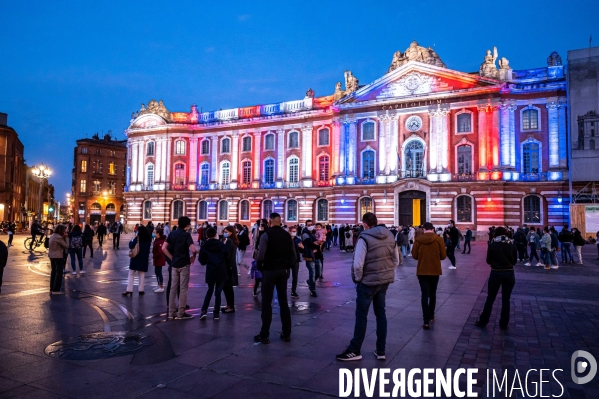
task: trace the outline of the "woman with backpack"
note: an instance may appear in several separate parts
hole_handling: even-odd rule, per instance
[[[94,232],[91,228],[89,224],[86,224],[83,234],[83,253],[82,257],[85,258],[85,254],[88,246],[90,250],[90,255],[93,259],[93,242]]]
[[[72,272],[73,276],[77,275],[77,270],[75,262],[75,256],[77,257],[79,265],[80,274],[85,274],[85,271],[83,269],[82,252],[83,244],[83,236],[80,225],[76,224],[68,235],[69,239],[69,248],[68,250],[71,262]]]
[[[140,295],[144,295],[145,279],[145,275],[148,270],[149,264],[149,256],[151,248],[152,239],[148,230],[145,226],[141,225],[138,228],[138,235],[129,243],[130,253],[130,259],[128,280],[127,289],[122,295],[125,296],[132,296],[134,277],[136,270],[138,273],[139,280],[138,293]]]
[[[227,279],[224,284],[223,291],[226,301],[226,306],[220,310],[224,313],[231,313],[235,312],[234,297],[234,286],[238,286],[238,278],[236,257],[239,241],[237,234],[233,226],[225,226],[224,231],[225,244],[227,251]]]

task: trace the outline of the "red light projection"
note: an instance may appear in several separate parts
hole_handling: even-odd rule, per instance
[[[172,121],[182,123],[189,122],[189,114],[184,112],[172,112],[171,115]]]

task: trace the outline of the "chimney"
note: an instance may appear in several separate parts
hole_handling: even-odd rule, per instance
[[[8,126],[7,123],[7,119],[8,115],[5,113],[1,113],[0,111],[0,125],[4,126]]]

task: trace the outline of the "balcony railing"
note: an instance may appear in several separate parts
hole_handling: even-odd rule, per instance
[[[238,183],[238,188],[241,189],[247,189],[252,188],[252,187],[251,183],[240,183],[239,185]]]
[[[333,184],[332,180],[314,180],[313,182],[313,186],[316,187],[328,187],[333,186]]]
[[[464,182],[469,181],[476,181],[478,177],[474,174],[470,173],[462,173],[460,174],[453,174],[452,177],[452,181]]]
[[[276,188],[276,183],[274,182],[268,182],[270,183],[265,182],[261,182],[260,187],[260,188],[267,189],[271,189]]]
[[[361,185],[365,185],[376,184],[376,179],[374,178],[359,178],[355,180],[355,184]]]
[[[542,172],[538,173],[521,173],[519,176],[519,180],[522,181],[547,181],[547,173],[545,172]]]
[[[426,174],[421,170],[405,170],[401,171],[401,178],[426,178]]]
[[[299,180],[298,182],[285,182],[284,184],[284,188],[299,188],[300,186]]]
[[[196,190],[203,191],[210,190],[210,185],[208,184],[199,184],[197,185],[196,186]]]
[[[181,191],[188,190],[188,186],[185,184],[173,184],[172,186],[171,184],[171,189],[174,190]]]

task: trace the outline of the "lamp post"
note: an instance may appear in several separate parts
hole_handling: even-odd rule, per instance
[[[50,177],[52,173],[50,169],[42,163],[38,166],[32,167],[31,173],[40,180],[39,199],[39,204],[38,208],[39,212],[38,215],[39,221],[41,221],[42,209],[42,196],[43,180]]]

